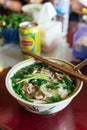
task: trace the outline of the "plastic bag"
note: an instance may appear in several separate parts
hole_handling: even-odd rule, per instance
[[[73,39],[73,48],[72,52],[75,57],[82,59],[86,59],[87,57],[87,26],[85,26],[81,28],[74,34]]]

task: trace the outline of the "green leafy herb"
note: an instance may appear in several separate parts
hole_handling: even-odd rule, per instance
[[[7,16],[5,15],[0,15],[0,21],[4,21],[6,24],[2,27],[7,28],[11,28],[9,29],[14,28],[18,28],[20,23],[26,21],[28,21],[32,22],[34,20],[32,16],[27,16],[23,14],[13,13],[11,13],[11,14]]]

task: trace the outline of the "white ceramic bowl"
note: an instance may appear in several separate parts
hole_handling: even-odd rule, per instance
[[[40,11],[43,5],[41,4],[27,4],[23,6],[22,9],[23,13],[27,14],[28,15],[32,15],[35,21],[37,21],[38,20]]]
[[[31,103],[20,98],[15,92],[12,87],[11,78],[17,71],[26,66],[35,63],[35,60],[31,59],[27,60],[25,60],[19,63],[13,67],[11,68],[6,77],[6,87],[9,93],[18,101],[21,106],[22,106],[27,110],[34,113],[43,114],[50,114],[61,111],[63,109],[69,104],[72,100],[80,91],[82,87],[83,83],[84,82],[76,78],[76,86],[74,92],[69,96],[63,100],[55,103],[45,104],[37,104]],[[61,65],[65,65],[65,67],[72,68],[73,66],[73,64],[69,63],[69,62],[57,59],[49,58],[47,59],[54,61],[52,62],[56,62]],[[80,71],[77,72],[80,73]]]

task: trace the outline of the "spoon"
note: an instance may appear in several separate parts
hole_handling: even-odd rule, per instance
[[[80,69],[86,65],[87,63],[87,59],[84,60],[80,63],[76,65],[73,69],[75,71]]]

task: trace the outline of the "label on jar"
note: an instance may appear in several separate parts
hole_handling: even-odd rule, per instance
[[[39,55],[41,50],[40,45],[40,40],[41,42],[40,37],[40,28],[37,26],[29,23],[27,26],[27,23],[25,27],[23,22],[22,26],[23,24],[23,26],[20,27],[19,30],[20,44],[21,50],[25,50],[26,52],[31,51],[38,55]],[[25,55],[25,59],[29,58],[29,55],[26,54],[22,52],[24,58]]]

